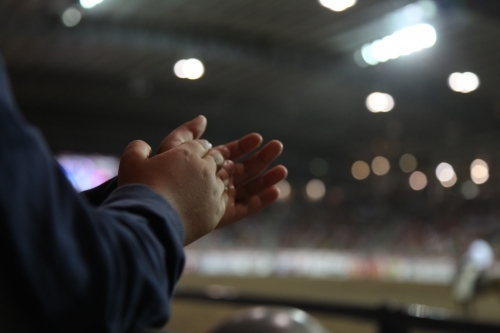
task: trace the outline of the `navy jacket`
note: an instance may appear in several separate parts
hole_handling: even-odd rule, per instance
[[[128,185],[117,188],[114,184],[105,184],[100,190],[89,193],[90,200],[75,192],[36,129],[29,126],[18,112],[0,58],[0,332],[133,332],[137,332],[147,327],[161,327],[169,318],[169,305],[175,284],[181,275],[185,259],[183,249],[184,235],[181,221],[177,213],[164,198],[142,185]]]

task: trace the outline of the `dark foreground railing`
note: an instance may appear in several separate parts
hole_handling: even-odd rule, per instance
[[[175,295],[175,299],[191,300],[207,302],[267,306],[288,306],[297,308],[304,311],[332,315],[344,316],[377,322],[379,333],[408,333],[414,328],[467,333],[500,333],[500,324],[481,322],[449,316],[446,310],[415,304],[407,307],[387,305],[371,306],[354,305],[329,302],[303,301],[284,298],[274,298],[253,296],[240,294],[233,289],[219,286],[215,289],[197,290],[178,289]]]

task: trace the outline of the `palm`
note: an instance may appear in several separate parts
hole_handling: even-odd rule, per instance
[[[287,174],[287,169],[283,166],[279,165],[264,173],[267,167],[281,154],[282,148],[282,144],[275,140],[268,143],[259,151],[253,154],[243,161],[235,163],[233,170],[229,174],[229,181],[227,193],[229,198],[225,213],[218,225],[217,228],[223,227],[256,213],[269,205],[277,199],[279,195],[279,191],[274,185],[285,178]],[[262,142],[260,135],[254,133],[243,137],[240,139],[224,145],[229,150],[231,160],[237,160],[257,148]]]
[[[225,213],[217,227],[218,228],[228,225],[256,213],[269,205],[279,197],[279,190],[273,185],[286,178],[287,172],[286,168],[281,165],[276,166],[264,173],[265,169],[281,154],[282,145],[279,141],[273,140],[266,144],[261,150],[254,153],[243,161],[236,162],[234,166],[228,167],[228,163],[218,165],[222,167],[219,171],[220,178],[228,183],[227,188],[228,201]],[[161,153],[187,141],[200,138],[205,130],[207,123],[205,117],[198,117],[180,126],[169,134],[160,145],[157,153]],[[258,134],[252,133],[232,142],[214,148],[213,151],[218,151],[224,159],[238,160],[256,149],[262,142],[262,137]]]

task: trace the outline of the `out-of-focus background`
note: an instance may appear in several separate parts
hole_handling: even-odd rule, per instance
[[[442,309],[455,316],[464,315],[453,296],[453,287],[471,242],[480,238],[491,246],[480,272],[495,282],[500,276],[500,1],[492,0],[285,0],[0,0],[0,50],[8,69],[17,101],[26,118],[41,130],[77,190],[84,190],[115,176],[120,154],[129,141],[140,138],[155,146],[176,126],[203,113],[210,123],[204,137],[218,145],[252,132],[260,132],[265,140],[280,139],[285,151],[278,161],[289,169],[288,181],[279,184],[282,196],[275,205],[245,221],[210,234],[187,248],[188,259],[181,287],[198,288],[216,285],[232,286],[250,294],[361,304],[424,304]],[[169,328],[181,332],[203,332],[233,310],[236,306],[213,306],[180,299],[174,303],[174,316]],[[500,290],[487,287],[470,301],[467,317],[483,321],[498,321],[500,310]],[[376,332],[374,323],[318,316],[334,332]]]

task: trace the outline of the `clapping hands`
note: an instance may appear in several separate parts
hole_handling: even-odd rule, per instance
[[[258,133],[248,134],[237,140],[212,148],[208,142],[200,139],[206,128],[207,122],[206,117],[200,116],[180,126],[169,134],[161,143],[155,156],[150,158],[150,148],[142,141],[133,143],[127,148],[120,164],[119,185],[130,183],[143,183],[162,195],[176,208],[184,222],[186,237],[185,246],[214,229],[226,226],[254,214],[273,203],[279,196],[279,191],[275,184],[287,177],[287,169],[280,164],[265,172],[269,166],[281,153],[283,148],[281,143],[275,140],[268,142],[261,150],[255,151],[264,141]]]

